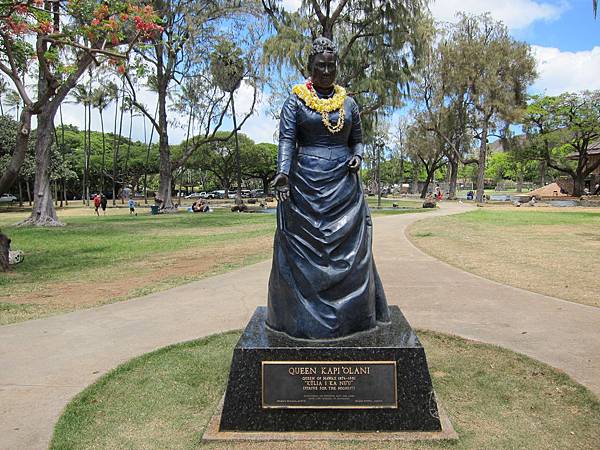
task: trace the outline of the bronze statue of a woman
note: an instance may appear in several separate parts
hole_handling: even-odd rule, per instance
[[[362,133],[358,106],[335,81],[337,68],[337,49],[332,41],[322,37],[315,40],[309,60],[310,78],[306,84],[296,85],[281,111],[277,175],[274,180],[278,201],[273,261],[269,284],[267,326],[294,338],[313,339],[336,339],[376,328],[379,323],[388,323],[390,319],[385,295],[372,255],[372,226],[369,209],[365,200],[358,173],[363,154]]]

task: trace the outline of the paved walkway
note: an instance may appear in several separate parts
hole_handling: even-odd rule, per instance
[[[39,449],[47,447],[55,423],[67,403],[72,397],[109,370],[133,357],[166,345],[244,326],[257,305],[265,304],[270,262],[264,262],[240,270],[137,299],[34,321],[0,327],[0,450]],[[404,234],[406,226],[425,217],[463,212],[466,207],[461,205],[444,205],[443,209],[426,215],[413,214],[375,218],[375,256],[390,304],[399,304],[413,326],[441,331],[499,345],[526,354],[563,370],[596,393],[600,395],[600,309],[576,304],[501,285],[455,269],[424,254],[410,244]]]

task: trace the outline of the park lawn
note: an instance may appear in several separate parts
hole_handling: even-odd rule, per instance
[[[8,225],[16,222],[18,214],[4,214],[0,216],[0,227],[12,240],[12,248],[24,250],[25,261],[7,273],[0,274],[0,325],[101,304],[151,292],[268,258],[271,252],[275,220],[272,214],[239,214],[221,210],[202,215],[183,213],[152,216],[142,208],[137,217],[129,215],[126,208],[109,209],[106,216],[96,217],[91,209],[69,210],[59,216],[69,225],[59,228],[21,228]]]
[[[422,250],[454,266],[501,283],[591,306],[600,307],[600,211],[577,208],[540,208],[487,207],[472,212],[420,221],[412,225],[407,232],[412,242]]]
[[[59,217],[69,225],[61,228],[17,228],[13,224],[27,216],[27,211],[0,214],[0,227],[12,240],[12,248],[24,251],[26,260],[7,273],[0,273],[0,325],[7,324],[98,305],[148,294],[267,259],[271,256],[275,221],[275,214],[240,214],[217,208],[214,213],[206,214],[179,213],[150,216],[147,208],[138,208],[138,216],[130,216],[127,208],[109,208],[106,216],[96,217],[92,208],[70,207],[59,212]],[[374,215],[399,214],[423,210],[400,209],[373,211]]]
[[[353,449],[390,449],[402,447],[414,449],[446,448],[453,449],[596,449],[600,434],[600,403],[594,395],[562,373],[530,358],[493,346],[431,332],[418,332],[425,349],[435,390],[459,435],[459,440],[454,442],[413,442],[408,445],[395,442],[324,442],[268,443],[268,448]],[[172,449],[217,448],[264,449],[267,443],[202,443],[200,439],[225,389],[233,349],[240,332],[231,332],[187,343],[171,346],[136,358],[110,372],[73,399],[57,422],[50,449],[167,448]]]

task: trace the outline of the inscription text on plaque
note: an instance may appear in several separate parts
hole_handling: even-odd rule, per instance
[[[396,361],[262,361],[262,408],[397,408]]]

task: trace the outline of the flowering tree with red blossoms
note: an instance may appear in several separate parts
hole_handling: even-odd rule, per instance
[[[0,180],[0,192],[6,191],[16,178],[24,159],[30,135],[32,117],[37,115],[37,127],[35,148],[36,168],[34,191],[34,206],[31,216],[21,223],[42,226],[63,225],[58,221],[52,200],[49,175],[50,151],[54,137],[54,119],[60,105],[88,68],[105,63],[113,65],[118,72],[124,72],[126,58],[136,45],[151,40],[163,31],[151,5],[135,0],[122,1],[112,0],[32,0],[10,1],[0,0],[0,69],[13,83],[23,102],[15,149],[10,165]],[[37,88],[35,94],[25,86],[28,79],[36,80]]]

